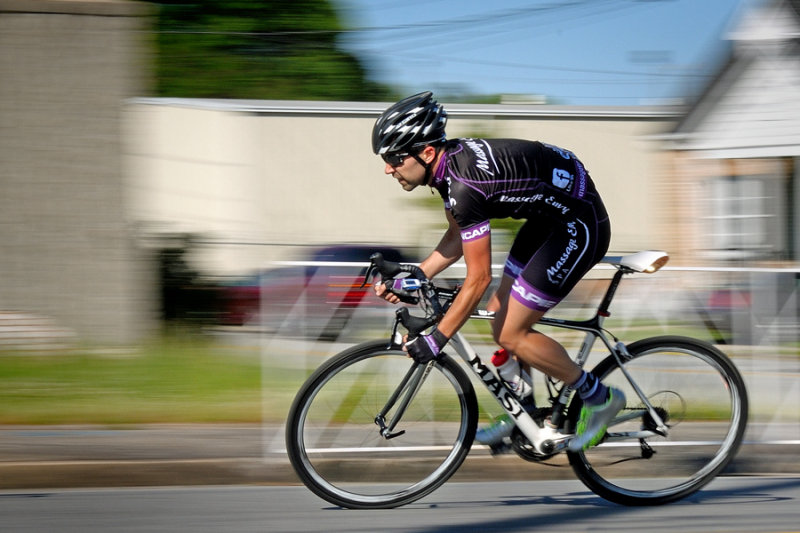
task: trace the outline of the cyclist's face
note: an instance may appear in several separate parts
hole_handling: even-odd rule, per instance
[[[387,162],[385,166],[385,173],[395,178],[404,190],[411,191],[424,182],[425,169],[413,156],[409,155],[402,159],[401,163],[395,166]]]
[[[425,174],[425,168],[416,158],[409,154],[402,158],[402,161],[396,166],[386,161],[385,169],[385,173],[394,177],[405,191],[412,191],[418,186],[424,184]]]

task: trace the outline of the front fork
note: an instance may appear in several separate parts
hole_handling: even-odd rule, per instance
[[[432,361],[425,365],[421,365],[415,364],[411,366],[401,382],[387,402],[374,420],[375,424],[379,426],[381,435],[388,440],[402,435],[406,432],[403,430],[397,432],[393,431],[402,418],[407,407],[415,397],[419,389],[434,366]],[[394,407],[399,399],[400,403],[392,419],[387,424],[386,417],[390,410]]]

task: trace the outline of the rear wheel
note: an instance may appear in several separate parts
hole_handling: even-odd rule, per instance
[[[639,439],[625,438],[624,433],[656,429],[655,422],[619,368],[613,354],[598,364],[592,372],[607,385],[622,389],[629,403],[616,419],[631,417],[627,421],[610,426],[605,441],[599,445],[582,452],[568,454],[571,466],[584,484],[601,497],[625,505],[651,505],[672,502],[693,493],[710,481],[731,461],[740,446],[746,427],[748,412],[748,400],[743,378],[728,357],[711,345],[690,338],[676,337],[657,337],[636,342],[627,347],[631,357],[623,364],[668,428],[668,437],[656,436]],[[577,420],[582,402],[574,400],[569,411],[569,420]]]
[[[416,364],[403,351],[386,349],[386,341],[375,341],[356,346],[330,359],[312,374],[297,394],[287,419],[286,444],[290,460],[299,477],[310,490],[330,503],[351,508],[390,508],[410,503],[430,493],[442,484],[457,470],[470,450],[477,424],[477,400],[469,378],[455,361],[446,356],[433,364],[427,372],[425,366]],[[389,439],[382,435],[376,418],[410,372],[423,379]],[[401,394],[394,407],[385,415],[385,424],[391,422],[405,394]]]

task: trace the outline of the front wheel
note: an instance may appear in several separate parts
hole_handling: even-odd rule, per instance
[[[403,351],[386,349],[386,341],[373,341],[356,346],[329,359],[313,373],[299,391],[290,410],[286,427],[286,446],[291,464],[304,484],[318,496],[336,505],[355,509],[391,508],[412,502],[430,493],[446,481],[459,467],[469,452],[475,433],[478,413],[475,392],[467,375],[455,361],[445,356],[429,368],[416,364]],[[381,432],[378,421],[389,427],[405,398],[410,398],[396,426],[390,431]],[[421,381],[412,399],[400,383],[413,382],[418,376]],[[388,404],[394,405],[383,417],[379,416]],[[400,393],[395,402],[389,401],[396,392]]]
[[[695,492],[715,477],[734,457],[742,441],[748,417],[748,400],[743,378],[728,357],[711,345],[693,339],[680,337],[656,337],[635,342],[627,347],[631,357],[624,361],[624,366],[669,429],[666,437],[629,438],[633,433],[657,430],[653,417],[644,410],[644,405],[620,369],[614,356],[608,356],[593,369],[593,373],[607,385],[623,389],[628,404],[616,418],[629,420],[609,426],[605,441],[599,445],[582,452],[568,454],[572,468],[584,484],[601,497],[623,505],[652,505],[672,502]],[[577,420],[582,402],[573,400],[569,413],[570,420]]]

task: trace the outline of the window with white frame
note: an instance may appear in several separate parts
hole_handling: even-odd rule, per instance
[[[740,175],[714,178],[705,183],[705,192],[708,205],[707,218],[707,248],[719,259],[784,259],[791,254],[791,214],[792,198],[789,175],[765,175]]]

